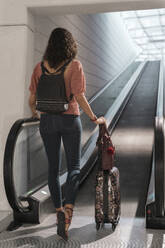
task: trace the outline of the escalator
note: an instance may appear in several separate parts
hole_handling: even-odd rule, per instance
[[[164,165],[165,167],[164,147],[165,149],[164,142],[165,140],[164,127],[164,83],[163,73],[164,67],[163,69],[163,64],[162,62],[160,66],[159,81],[158,95],[157,104],[156,115],[155,119],[154,142],[152,158],[151,177],[148,192],[146,204],[146,227],[148,228],[161,229],[165,229],[165,172]]]
[[[145,207],[148,191],[148,187],[150,180],[152,161],[152,157],[154,142],[155,116],[156,114],[159,75],[160,63],[155,61],[148,63],[136,87],[118,121],[111,135],[114,144],[116,148],[116,160],[115,162],[120,172],[121,198],[121,218],[145,218]],[[97,162],[90,175],[80,189],[80,193],[78,196],[76,204],[78,213],[80,215],[87,212],[94,216],[94,193],[95,177],[97,169]]]
[[[154,121],[156,110],[160,63],[158,61],[142,63],[137,62],[132,64],[113,81],[106,85],[90,102],[92,108],[96,115],[104,115],[106,119],[117,151],[116,158],[116,164],[120,172],[122,207],[122,216],[145,216],[145,204],[151,171],[152,163],[152,153],[154,142]],[[13,210],[13,216],[14,222],[10,224],[8,230],[14,230],[23,223],[41,223],[47,214],[54,211],[48,190],[47,181],[47,160],[39,133],[38,129],[39,121],[30,119],[21,119],[16,122],[10,131],[6,145],[4,160],[4,171],[5,187],[8,200]],[[76,202],[76,206],[77,210],[83,211],[83,206],[88,207],[89,213],[93,207],[94,201],[94,187],[90,187],[95,181],[95,172],[97,168],[97,150],[95,146],[99,128],[89,121],[86,115],[82,112],[81,119],[83,128],[82,143],[81,174],[81,187]],[[66,162],[63,146],[62,148],[62,167],[60,173],[60,182],[64,186],[66,178]],[[130,208],[127,207],[131,201]]]
[[[76,204],[77,210],[76,214],[86,228],[81,228],[71,231],[72,236],[77,235],[81,237],[80,231],[82,233],[86,231],[85,241],[91,243],[97,240],[100,242],[100,247],[104,247],[105,243],[109,247],[163,247],[163,237],[160,229],[165,229],[164,196],[165,185],[164,184],[164,143],[163,90],[163,85],[162,64],[158,61],[148,63],[136,87],[119,119],[111,133],[111,137],[116,148],[116,165],[120,172],[121,200],[121,222],[116,232],[112,235],[110,228],[105,226],[101,232],[96,235],[93,230],[93,225],[88,223],[87,217],[91,218],[89,223],[94,222],[95,185],[95,180],[97,169],[97,162],[91,173],[80,189]],[[151,229],[159,229],[159,231],[153,230],[152,232]],[[97,241],[95,244],[99,246]],[[87,229],[89,233],[87,235]]]

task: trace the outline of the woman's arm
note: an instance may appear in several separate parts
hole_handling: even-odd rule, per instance
[[[85,93],[80,93],[82,94],[75,95],[76,100],[85,113],[88,115],[91,120],[95,119],[95,117],[96,117],[91,108],[84,94]],[[106,122],[105,118],[103,116],[99,118],[98,117],[96,121],[93,122],[96,124],[101,124]]]
[[[76,100],[79,104],[80,106],[83,110],[89,117],[90,119],[94,119],[95,117],[95,115],[92,110],[84,94],[85,93],[81,93],[81,94],[75,96]]]
[[[32,113],[32,117],[33,117],[36,118],[34,117],[39,118],[39,116],[36,109],[36,98],[35,94],[30,93],[29,100],[29,106],[30,108]]]

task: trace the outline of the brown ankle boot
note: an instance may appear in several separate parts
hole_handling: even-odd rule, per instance
[[[66,220],[65,219],[65,215],[64,211],[57,211],[57,234],[60,236],[66,241],[68,240],[68,236],[65,230],[65,224]]]
[[[69,207],[65,207],[64,210],[65,208],[65,212],[67,212],[67,213],[69,217],[70,218],[66,218],[66,222],[68,222],[65,224],[69,224],[70,227],[70,225],[72,220],[73,212],[73,208]]]

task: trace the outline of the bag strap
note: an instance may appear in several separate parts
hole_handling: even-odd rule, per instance
[[[66,67],[72,60],[72,59],[68,61],[61,67],[55,72],[59,72],[57,71],[61,70],[63,74],[64,72]],[[71,101],[73,97],[73,96],[72,92],[69,97],[69,101]],[[70,93],[71,91],[71,86],[69,83],[70,87]]]
[[[66,67],[72,60],[68,60],[67,62],[56,71],[57,72],[61,70],[63,73]]]
[[[105,124],[99,124],[99,135],[97,139],[96,144],[97,145],[100,143],[102,135],[103,135],[103,125]]]
[[[69,61],[68,61],[57,70],[55,71],[57,72],[51,73],[50,73],[44,65],[44,63],[42,60],[41,64],[42,72],[45,73],[45,71],[49,73],[50,75],[54,75],[61,70],[63,73],[66,67],[71,61],[70,59]]]
[[[42,73],[45,74],[45,71],[49,73],[49,72],[45,66],[44,65],[43,61],[42,60],[41,65]]]
[[[105,123],[103,125],[103,134],[105,132],[106,133],[110,140],[111,146],[114,147],[113,143],[112,142],[110,134],[107,127]]]
[[[57,71],[61,70],[63,74],[64,72],[66,67],[72,60],[72,59],[68,61],[61,67],[55,72],[59,72]],[[69,101],[71,101],[73,97],[73,96],[72,92],[69,97]],[[70,93],[71,91],[71,86],[69,83],[70,89]]]
[[[108,136],[110,136],[109,130],[108,129],[105,123],[104,125],[104,129]]]
[[[97,140],[97,143],[100,143],[98,142],[102,139],[101,138],[105,132],[110,138],[110,135],[107,127],[105,123],[102,124],[99,124],[99,136]]]
[[[105,123],[99,125],[100,133],[102,135],[104,134],[102,133],[107,133],[108,136],[110,136],[108,129]]]

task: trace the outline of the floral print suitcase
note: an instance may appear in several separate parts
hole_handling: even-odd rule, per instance
[[[120,211],[121,213],[120,206],[120,195],[119,174],[119,170],[115,167],[113,167],[112,170],[98,170],[97,174],[96,175],[95,196],[95,215],[96,229],[98,230],[102,224],[103,227],[104,223],[111,223],[112,225],[112,229],[115,230],[117,224],[118,224],[120,217]]]
[[[112,223],[112,228],[114,231],[119,221],[121,212],[120,203],[121,202],[120,197],[119,170],[114,166],[114,162],[115,148],[112,143],[107,127],[104,125],[99,125],[99,136],[96,143],[98,147],[98,167],[96,175],[95,194],[95,215],[96,229],[98,230],[102,224],[102,227],[106,223]]]

